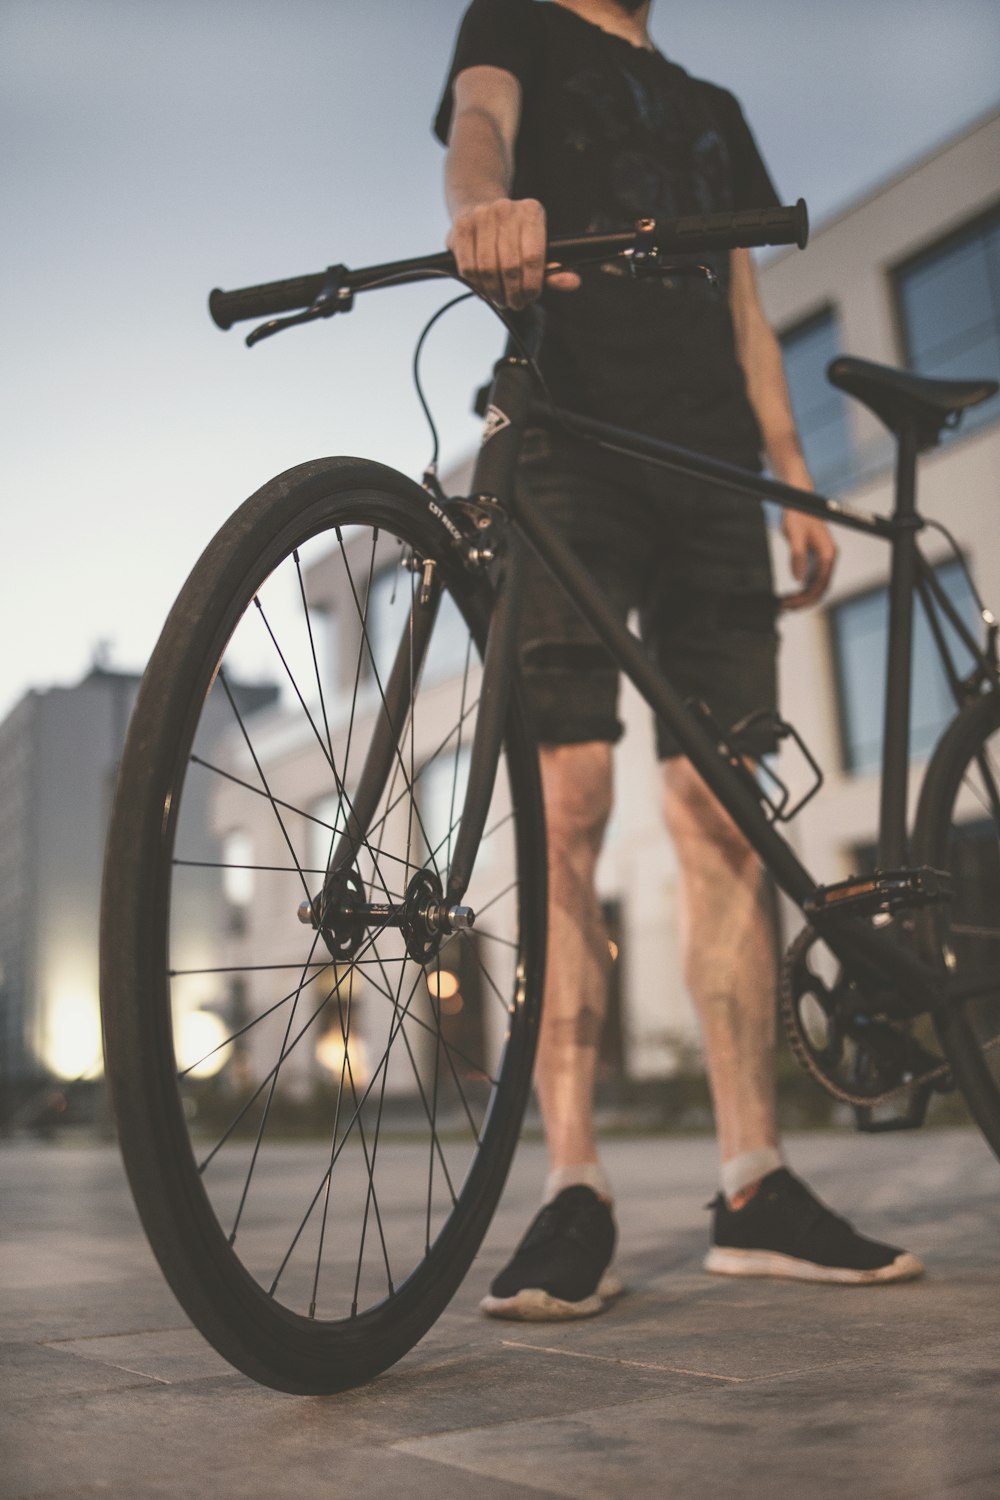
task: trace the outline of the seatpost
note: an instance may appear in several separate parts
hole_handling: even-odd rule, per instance
[[[913,605],[916,568],[916,532],[920,524],[915,505],[916,464],[919,445],[916,423],[909,422],[899,431],[893,521],[896,532],[892,544],[892,559],[889,593],[889,622],[879,832],[877,866],[883,869],[899,868],[907,863],[907,835],[906,820],[909,759]]]

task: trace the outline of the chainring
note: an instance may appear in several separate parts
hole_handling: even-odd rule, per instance
[[[951,1071],[912,1036],[910,1024],[878,1012],[855,982],[847,978],[840,967],[829,983],[809,962],[810,951],[821,939],[816,930],[807,925],[790,945],[781,969],[779,985],[779,1009],[791,1050],[802,1068],[838,1101],[866,1109],[907,1096],[920,1087],[948,1088]]]

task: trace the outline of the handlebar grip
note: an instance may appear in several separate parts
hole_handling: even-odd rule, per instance
[[[324,285],[325,273],[317,273],[230,291],[215,289],[209,294],[209,311],[214,322],[221,329],[228,329],[237,321],[255,318],[264,318],[310,306]]]
[[[734,212],[684,216],[664,223],[662,233],[657,225],[656,243],[661,251],[682,251],[688,249],[695,253],[709,249],[744,248],[769,245],[793,244],[805,249],[809,232],[808,214],[805,202],[801,197],[794,206],[768,209],[739,210]]]

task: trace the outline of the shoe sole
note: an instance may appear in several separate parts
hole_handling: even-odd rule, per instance
[[[488,1295],[481,1300],[480,1309],[486,1316],[517,1321],[563,1321],[595,1316],[604,1310],[609,1302],[622,1293],[623,1284],[614,1272],[605,1272],[593,1294],[576,1302],[558,1298],[540,1288],[523,1288],[512,1297],[504,1298]]]
[[[867,1285],[916,1279],[924,1273],[924,1267],[916,1257],[908,1253],[901,1254],[889,1265],[867,1270],[821,1265],[776,1252],[745,1250],[727,1247],[712,1247],[703,1263],[704,1269],[713,1274],[750,1277],[770,1277],[842,1285]]]

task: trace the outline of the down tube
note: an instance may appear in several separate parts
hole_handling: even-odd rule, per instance
[[[583,565],[571,553],[555,530],[539,516],[537,508],[514,500],[518,524],[544,562],[653,709],[668,726],[705,781],[764,860],[785,893],[801,907],[817,885],[785,841],[775,833],[753,792],[731,773],[708,729],[686,708],[681,697],[651,662],[634,636],[609,609]]]

